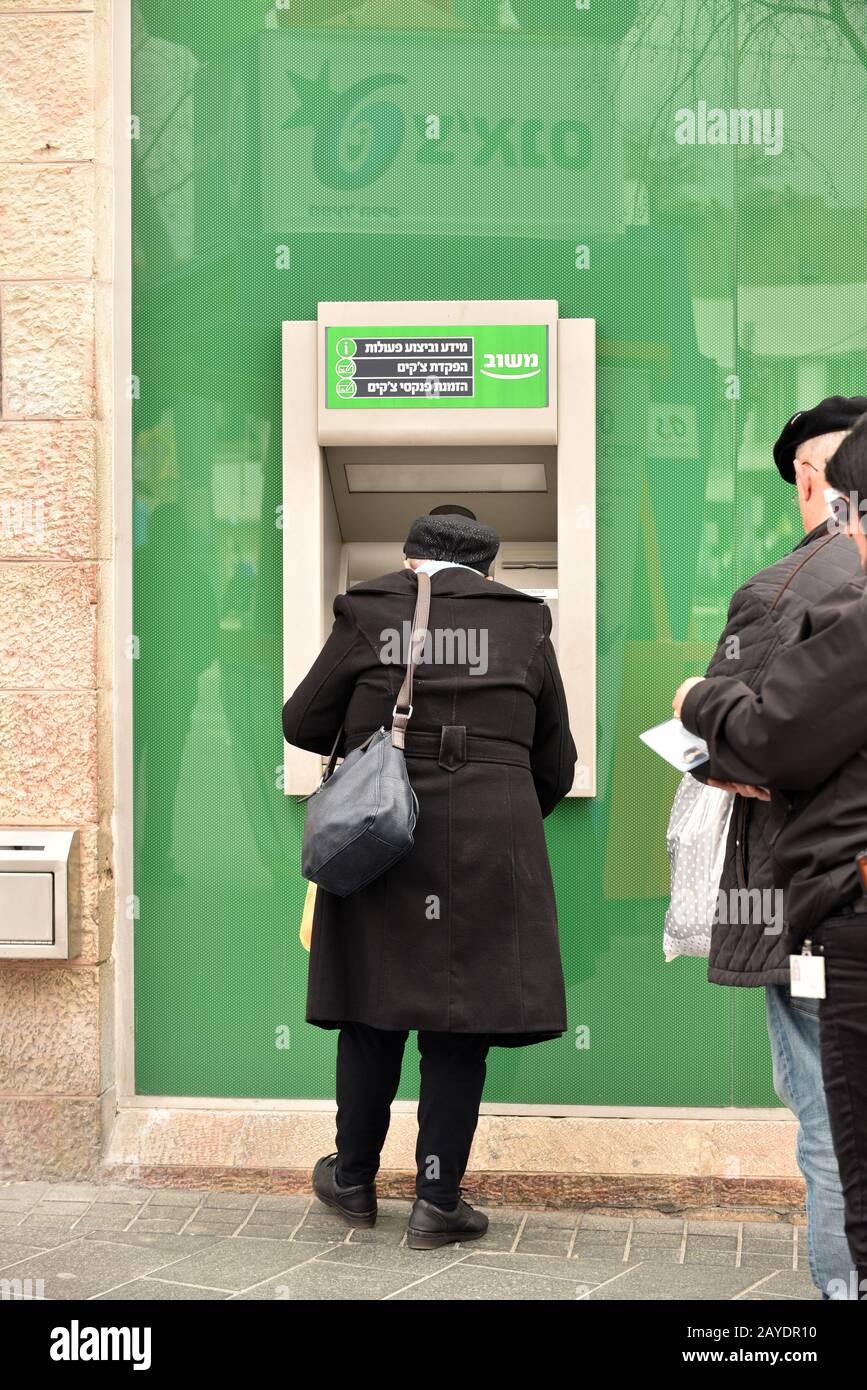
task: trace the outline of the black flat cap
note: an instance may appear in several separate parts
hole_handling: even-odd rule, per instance
[[[796,412],[786,424],[774,446],[773,455],[775,463],[782,477],[789,483],[795,483],[794,461],[798,447],[809,440],[825,434],[851,429],[860,416],[867,411],[867,397],[861,396],[846,397],[837,395],[826,398],[812,409]]]
[[[486,574],[498,551],[500,542],[499,534],[491,527],[461,514],[426,514],[416,518],[411,525],[404,547],[406,557],[448,561],[469,566]]]

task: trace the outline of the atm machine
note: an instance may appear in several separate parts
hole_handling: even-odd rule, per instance
[[[414,517],[445,503],[457,503],[496,528],[502,541],[493,576],[499,582],[540,594],[553,610],[552,639],[558,654],[578,757],[572,796],[593,797],[596,789],[595,632],[595,321],[560,318],[556,300],[320,302],[317,320],[282,324],[283,476],[284,684],[287,697],[305,675],[331,629],[333,599],[352,585],[402,567],[405,536]],[[287,747],[283,789],[293,795],[311,793],[322,774],[319,756]]]

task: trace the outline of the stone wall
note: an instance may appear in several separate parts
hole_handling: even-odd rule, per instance
[[[94,1171],[100,1159],[104,1115],[112,1110],[112,850],[111,569],[112,289],[111,50],[109,0],[0,0],[0,475],[0,827],[73,827],[79,830],[79,865],[70,893],[81,930],[81,954],[70,962],[0,962],[0,1176],[74,1176]]]

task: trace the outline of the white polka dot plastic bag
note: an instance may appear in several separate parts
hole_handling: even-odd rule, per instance
[[[682,779],[673,803],[667,833],[667,842],[671,881],[671,895],[664,926],[664,951],[666,960],[671,961],[680,955],[708,956],[711,932],[718,908],[718,896],[734,794],[706,785],[688,773]]]

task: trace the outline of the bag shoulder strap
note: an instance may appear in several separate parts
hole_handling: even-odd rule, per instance
[[[409,657],[405,675],[394,706],[391,739],[393,747],[403,750],[405,746],[405,736],[407,725],[412,714],[413,673],[422,653],[427,632],[430,604],[430,576],[424,572],[415,570],[417,583],[417,598],[414,615]]]
[[[427,631],[430,605],[430,576],[423,572],[416,571],[417,587],[417,597],[414,615],[409,658],[405,675],[394,706],[391,739],[394,747],[404,749],[406,727],[412,712],[413,671],[421,656]],[[326,783],[335,771],[338,758],[338,750],[345,730],[342,723],[335,738],[329,759],[319,785]]]

